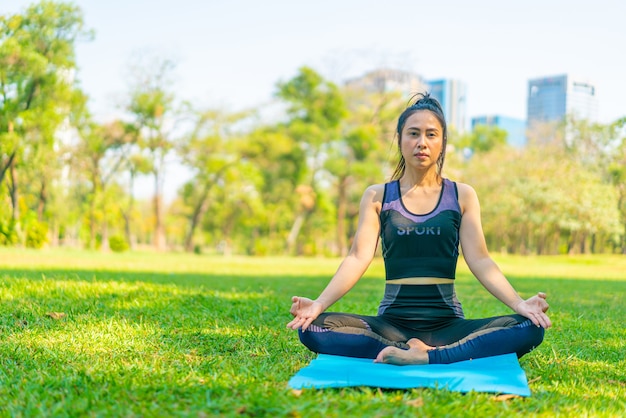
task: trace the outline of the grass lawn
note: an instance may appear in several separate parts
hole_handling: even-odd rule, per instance
[[[540,290],[548,293],[554,327],[547,332],[543,345],[520,360],[530,382],[532,397],[501,401],[492,394],[478,393],[461,394],[438,389],[392,390],[362,388],[292,391],[286,386],[289,378],[315,356],[300,345],[296,333],[286,328],[291,294],[316,297],[338,265],[339,259],[251,258],[221,258],[197,255],[136,253],[115,254],[62,250],[29,251],[4,248],[0,250],[0,417],[67,416],[112,416],[131,417],[184,416],[199,417],[222,416],[356,416],[505,416],[622,417],[626,408],[626,296],[626,256],[542,257],[494,256],[522,296],[529,296]],[[375,315],[384,287],[382,261],[376,259],[364,279],[332,309]],[[493,298],[474,280],[460,261],[457,293],[469,318],[508,313],[508,309]]]

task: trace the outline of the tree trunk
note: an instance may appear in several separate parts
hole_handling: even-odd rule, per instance
[[[348,254],[346,231],[347,196],[347,192],[348,176],[339,177],[338,188],[337,222],[337,245],[341,256],[344,257]]]
[[[587,245],[586,247],[587,241],[587,234],[585,234],[583,233],[581,238],[580,241],[580,252],[581,254],[585,254],[587,251]]]
[[[132,251],[135,247],[135,244],[133,235],[132,234],[130,222],[130,214],[124,211],[122,211],[121,210],[124,221],[124,232],[126,241]]]
[[[89,249],[94,249],[96,246],[96,233],[95,210],[95,201],[96,197],[93,193],[90,204],[89,225],[90,234],[89,239]]]
[[[131,170],[130,174],[129,189],[129,201],[128,206],[125,211],[123,210],[121,211],[124,219],[124,225],[125,237],[128,244],[131,250],[134,250],[136,246],[136,240],[132,232],[131,223],[131,217],[133,212],[134,206],[134,184],[135,172]]]
[[[626,223],[624,223],[624,234],[622,237],[622,254],[626,254]]]
[[[200,201],[196,205],[192,214],[190,221],[190,226],[187,235],[185,239],[185,250],[188,252],[194,252],[194,246],[193,239],[195,231],[197,227],[200,223],[202,219],[208,208],[208,202],[209,190],[210,186],[206,184],[204,189]]]
[[[227,217],[226,221],[222,225],[222,229],[221,231],[224,238],[224,245],[223,256],[232,256],[232,241],[230,237],[232,237],[232,233],[234,229],[236,216],[235,218],[234,213],[231,217]]]
[[[51,247],[58,247],[59,245],[59,229],[58,222],[53,221],[51,226],[49,230],[49,242]]]
[[[589,249],[590,253],[593,254],[596,252],[596,233],[592,233],[590,238],[590,242]]]
[[[9,157],[6,164],[1,168],[0,173],[0,185],[1,185],[7,171],[12,165],[13,161],[14,160],[16,156],[16,152],[14,151]]]
[[[155,248],[159,251],[163,251],[166,247],[166,243],[164,226],[163,222],[162,197],[161,190],[162,192],[161,182],[162,184],[160,173],[159,171],[155,171],[154,174],[155,188],[154,203],[155,225],[155,229],[154,242]]]
[[[302,210],[297,216],[294,222],[287,238],[287,250],[289,255],[295,255],[297,239],[300,231],[304,223],[306,217],[306,213]]]
[[[570,255],[574,254],[574,250],[576,238],[577,234],[575,232],[571,232],[567,243],[567,254],[571,254]]]
[[[19,221],[20,213],[19,209],[18,196],[18,189],[17,172],[15,166],[15,158],[12,158],[9,168],[10,176],[11,180],[10,195],[12,207],[12,219],[17,222]]]
[[[47,191],[46,182],[43,178],[42,181],[40,190],[37,212],[38,220],[43,223],[45,209],[48,198],[47,197]]]
[[[16,159],[12,158],[9,170],[11,182],[10,189],[9,187],[12,207],[12,218],[14,222],[14,229],[20,245],[24,245],[26,239],[25,235],[22,230],[20,220],[20,212],[19,203],[17,171],[15,166],[16,164]]]
[[[16,156],[16,151],[14,150],[9,157],[6,163],[7,164],[2,167],[1,166],[0,175],[0,185],[1,185],[7,170],[10,166],[12,166],[14,160]],[[13,133],[14,130],[12,121],[8,121],[8,133]]]
[[[620,242],[620,251],[622,254],[626,254],[626,215],[622,208],[626,208],[626,205],[623,203],[626,198],[626,184],[620,184],[618,188],[619,194],[619,198],[617,201],[617,210],[622,214],[621,218],[623,223],[624,229],[624,233],[622,234],[622,238]]]
[[[101,245],[100,250],[103,252],[108,252],[110,249],[109,244],[108,227],[108,223],[105,215],[105,217],[103,221],[102,228]]]

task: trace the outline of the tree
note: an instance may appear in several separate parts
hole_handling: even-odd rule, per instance
[[[260,231],[260,226],[267,222],[266,212],[258,191],[261,187],[262,177],[257,167],[250,161],[243,159],[236,165],[231,167],[224,172],[223,181],[217,183],[211,190],[211,203],[209,208],[210,216],[204,216],[203,227],[205,234],[211,237],[217,248],[223,255],[229,255],[234,251],[242,252],[248,254],[263,254]]]
[[[295,139],[289,135],[283,126],[259,126],[244,137],[245,146],[240,147],[240,155],[256,167],[261,177],[259,189],[260,199],[263,203],[262,208],[257,208],[256,218],[259,222],[259,239],[258,250],[263,253],[268,252],[279,253],[287,251],[287,244],[290,231],[292,231],[297,215],[301,212],[300,205],[310,206],[314,201],[310,194],[298,193],[298,186],[304,184],[308,171],[305,151]]]
[[[370,93],[362,89],[346,88],[342,91],[348,108],[347,116],[342,122],[341,128],[343,135],[328,144],[327,157],[324,167],[334,178],[337,216],[336,245],[340,255],[345,256],[348,251],[348,238],[354,234],[354,230],[347,225],[355,225],[361,193],[368,184],[383,182],[383,171],[388,163],[386,159],[388,153],[383,151],[394,147],[393,138],[395,121],[404,104],[399,94],[391,92],[382,92]]]
[[[185,251],[194,252],[194,237],[197,228],[202,222],[211,202],[211,192],[225,183],[229,170],[235,170],[242,164],[236,145],[236,140],[232,126],[248,115],[244,112],[231,114],[215,110],[208,110],[197,115],[194,128],[189,136],[185,138],[179,147],[179,153],[183,162],[192,172],[192,178],[182,190],[185,203],[191,207],[188,228],[184,242]]]
[[[12,216],[19,230],[19,188],[18,171],[25,156],[31,157],[52,149],[56,132],[71,110],[74,86],[75,42],[83,36],[87,38],[91,34],[83,30],[83,17],[79,8],[71,4],[43,1],[29,7],[23,14],[0,17],[0,185],[5,179],[8,171],[10,179],[9,188],[13,210]]]
[[[134,190],[136,178],[141,174],[149,174],[151,167],[149,160],[134,147],[127,157],[126,164],[126,168],[128,176],[128,186],[126,203],[120,204],[120,210],[124,220],[124,231],[125,239],[132,250],[136,245],[136,236],[134,232],[133,224],[136,220],[138,216],[136,212],[136,202]],[[128,134],[134,136],[134,141],[136,144],[138,132],[128,125],[125,127],[130,128]]]
[[[301,198],[297,213],[290,232],[287,238],[288,251],[292,253],[296,252],[296,244],[299,233],[308,216],[314,212],[315,204],[305,204],[307,200],[312,198],[322,191],[319,187],[320,175],[326,155],[328,144],[340,136],[340,124],[347,112],[345,102],[337,86],[326,80],[311,68],[302,67],[294,78],[284,83],[278,83],[277,96],[288,104],[287,113],[288,119],[285,125],[286,132],[298,142],[307,156],[308,180],[299,187]]]
[[[486,152],[496,147],[505,145],[507,141],[508,132],[496,126],[481,125],[477,125],[471,132],[461,136],[456,142],[455,146],[459,147],[461,149],[469,149],[473,152]]]
[[[126,169],[131,148],[134,144],[136,139],[134,135],[130,134],[128,129],[124,123],[118,120],[105,124],[97,124],[89,118],[77,127],[81,138],[75,150],[75,156],[79,161],[83,171],[88,177],[91,188],[89,196],[89,248],[95,248],[96,244],[97,222],[97,211],[101,212],[101,246],[102,250],[108,250],[108,236],[107,205],[108,187],[113,179],[121,173],[122,169]]]
[[[612,154],[613,158],[609,163],[607,169],[610,180],[616,189],[618,196],[618,210],[620,214],[620,220],[622,227],[621,238],[619,244],[622,254],[626,254],[626,116],[614,122],[613,126],[615,130],[616,146]]]
[[[171,89],[171,82],[170,77],[175,65],[169,60],[156,58],[151,62],[141,62],[145,58],[141,56],[139,62],[133,68],[133,82],[127,109],[133,117],[135,128],[140,134],[138,144],[145,153],[150,165],[150,170],[154,180],[154,189],[153,208],[155,220],[154,241],[155,249],[164,250],[166,245],[165,227],[163,217],[163,192],[166,173],[166,158],[174,148],[174,141],[173,134],[176,116],[175,103],[175,97]]]
[[[595,251],[594,241],[608,242],[619,229],[615,190],[603,181],[599,175],[582,166],[579,162],[568,155],[562,146],[545,144],[541,146],[530,146],[523,150],[500,148],[472,157],[465,172],[464,180],[473,185],[481,198],[485,235],[491,247],[519,253],[535,252],[541,254],[564,252],[582,252]]]
[[[624,173],[626,164],[626,117],[609,124],[592,123],[586,120],[580,120],[574,117],[569,117],[566,124],[565,147],[570,154],[589,170],[594,172],[603,178],[604,182],[613,186],[618,196],[617,209],[620,214],[620,221],[623,226],[621,235],[621,239],[616,239],[622,252],[626,252],[626,203],[623,203],[626,199],[626,174]]]

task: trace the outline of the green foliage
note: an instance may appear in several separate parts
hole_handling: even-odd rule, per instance
[[[49,221],[56,224],[52,218],[58,214],[48,210],[49,204],[55,202],[61,162],[67,155],[55,139],[60,124],[70,116],[79,97],[75,73],[75,43],[92,35],[84,29],[82,11],[71,3],[41,1],[30,6],[20,14],[0,16],[0,184],[10,181],[11,200],[14,235],[8,234],[6,241],[37,248],[45,243]],[[37,213],[36,219],[46,218],[42,221],[24,220],[32,212]],[[0,222],[9,225],[4,218]]]
[[[341,120],[346,114],[345,103],[336,85],[323,79],[321,75],[311,68],[307,67],[302,67],[297,75],[286,83],[278,83],[277,96],[290,104],[288,113],[295,120],[300,120],[310,126],[316,126],[324,130],[338,126]]]
[[[285,328],[291,295],[313,296],[323,288],[339,263],[339,259],[213,257],[182,254],[133,253],[121,255],[74,251],[29,251],[0,248],[0,283],[3,299],[0,309],[0,348],[2,412],[8,416],[323,416],[335,417],[417,416],[493,417],[566,416],[618,417],[624,411],[625,337],[622,321],[626,308],[619,298],[626,292],[626,265],[623,257],[503,257],[498,261],[523,296],[542,290],[547,291],[553,328],[547,331],[544,343],[519,361],[528,378],[532,396],[504,401],[489,393],[456,393],[442,389],[383,390],[361,387],[293,392],[286,386],[290,378],[316,356],[299,343],[296,333]],[[377,258],[364,278],[332,309],[374,315],[384,288],[383,263]],[[473,279],[464,265],[460,265],[457,293],[469,318],[508,313],[508,309],[498,302]]]
[[[295,141],[305,157],[305,179],[287,192],[291,195],[299,195],[299,200],[290,208],[293,213],[290,228],[287,237],[287,253],[298,254],[315,252],[316,246],[302,241],[301,232],[312,225],[315,221],[324,218],[325,214],[318,203],[327,191],[322,185],[327,181],[327,174],[324,170],[328,154],[333,145],[341,141],[341,125],[347,114],[347,106],[341,91],[334,83],[326,80],[312,68],[302,67],[294,78],[286,82],[278,83],[276,95],[288,106],[287,113],[288,119],[284,124],[284,132]],[[318,242],[324,239],[319,237]]]
[[[363,161],[367,158],[369,154],[374,152],[379,151],[379,146],[378,139],[380,136],[380,127],[373,124],[369,124],[367,125],[361,125],[356,127],[347,134],[345,139],[348,146],[353,153],[354,157],[357,161]]]
[[[25,246],[28,248],[41,249],[47,241],[48,225],[35,219],[31,219],[26,223],[26,227]]]
[[[407,103],[399,92],[369,92],[354,85],[338,86],[310,67],[301,67],[291,79],[277,83],[275,94],[281,114],[274,120],[260,118],[267,110],[231,112],[220,108],[188,113],[187,124],[179,124],[181,113],[173,79],[174,61],[140,54],[131,64],[130,89],[125,106],[129,119],[100,125],[92,120],[86,95],[79,90],[75,45],[93,35],[84,28],[82,9],[71,3],[41,1],[14,15],[0,17],[0,244],[40,245],[42,233],[38,226],[29,231],[23,218],[32,212],[49,228],[52,246],[61,239],[67,244],[97,248],[101,238],[124,231],[127,242],[155,243],[164,249],[166,231],[169,246],[251,254],[345,254],[355,230],[360,197],[367,185],[385,182],[397,158],[396,119]],[[569,118],[564,123],[533,127],[528,133],[530,146],[522,151],[506,148],[506,131],[481,125],[461,138],[451,131],[445,176],[474,185],[483,204],[483,224],[491,248],[522,253],[626,252],[626,117],[609,124],[596,124]],[[164,186],[176,172],[167,165],[176,156],[192,176],[169,207],[164,207]],[[151,174],[156,189],[154,199],[136,201],[133,191],[136,179]],[[70,146],[56,135],[65,120],[79,137]],[[468,148],[475,152],[469,162],[462,150]]]
[[[0,218],[0,245],[7,246],[14,245],[18,243],[19,241],[15,227],[16,221],[8,217],[4,218]]]
[[[114,252],[119,253],[127,251],[129,249],[129,245],[125,238],[122,236],[118,235],[114,235],[110,237],[109,238],[109,248]]]
[[[486,152],[500,146],[504,146],[506,144],[508,135],[506,131],[496,126],[477,125],[471,132],[462,136],[457,140],[456,140],[454,145],[461,149],[468,148],[475,152]]]
[[[0,132],[6,133],[14,130],[22,135],[35,126],[49,125],[44,129],[51,133],[67,113],[68,107],[63,105],[69,102],[70,74],[75,65],[74,43],[83,36],[88,37],[89,33],[83,30],[83,20],[81,10],[73,4],[43,1],[29,7],[24,13],[10,16],[0,16],[0,87],[3,99],[0,103]]]
[[[601,243],[607,243],[614,234],[619,234],[619,216],[617,210],[617,197],[614,189],[609,185],[603,183],[601,177],[577,164],[558,146],[543,145],[517,150],[506,148],[496,149],[489,153],[474,155],[465,171],[467,182],[475,187],[481,200],[485,234],[492,248],[517,252],[558,253],[560,244],[565,243],[569,251],[584,252],[589,238],[593,236],[599,238]]]

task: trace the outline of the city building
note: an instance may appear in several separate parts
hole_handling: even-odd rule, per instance
[[[412,72],[389,69],[378,69],[367,73],[362,76],[345,81],[345,86],[361,88],[372,93],[376,92],[381,93],[393,91],[399,92],[407,99],[417,93],[428,92],[439,101],[442,106],[449,128],[459,133],[465,133],[467,120],[466,111],[466,84],[460,80],[446,79],[425,80],[420,76]]]
[[[475,127],[479,125],[485,125],[491,127],[497,127],[507,132],[507,143],[512,146],[520,148],[526,145],[526,122],[525,120],[499,115],[490,115],[488,116],[483,116],[473,117],[471,120],[471,128],[473,131]]]
[[[439,79],[435,80],[427,80],[428,90],[432,96],[438,100],[442,106],[449,127],[459,133],[464,133],[466,129],[466,87],[465,83],[459,80],[447,79]]]
[[[559,75],[532,79],[528,83],[527,118],[528,127],[538,122],[563,122],[567,116],[573,116],[578,119],[585,119],[589,121],[597,121],[598,107],[596,89],[593,83],[587,80],[573,77],[568,75]]]
[[[408,99],[413,95],[419,92],[424,92],[427,88],[427,86],[422,78],[418,75],[407,71],[388,69],[377,69],[369,72],[362,76],[348,80],[344,83],[348,87],[355,87],[364,89],[372,93],[383,93],[393,91],[399,92]]]

